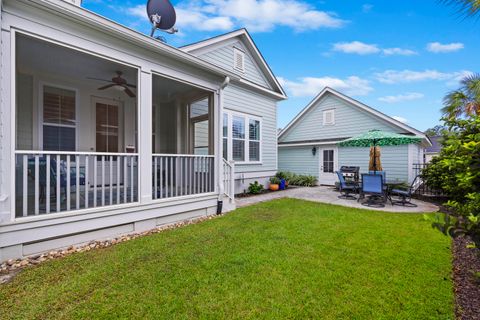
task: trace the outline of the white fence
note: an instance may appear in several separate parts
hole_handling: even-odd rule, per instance
[[[153,154],[153,185],[152,192],[153,199],[161,199],[215,192],[214,173],[214,156],[204,155],[187,155],[165,154]]]
[[[98,153],[43,151],[16,151],[15,155],[16,165],[16,217],[22,217],[106,206],[111,205],[138,202],[138,154],[128,153]]]

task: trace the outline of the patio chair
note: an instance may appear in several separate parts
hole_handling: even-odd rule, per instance
[[[364,205],[371,206],[384,207],[384,203],[386,200],[386,193],[384,187],[383,181],[383,177],[380,175],[362,174],[362,183],[361,194],[358,200],[363,199],[368,195],[367,201],[362,203]],[[379,197],[383,202],[378,202]]]
[[[352,193],[357,193],[358,188],[356,184],[348,183],[346,182],[344,177],[342,173],[338,171],[336,171],[339,181],[339,190],[341,194],[338,198],[349,200],[353,200],[357,199],[356,196],[353,196]]]
[[[417,207],[417,205],[411,202],[412,198],[412,194],[413,194],[415,190],[415,186],[417,182],[417,179],[419,179],[419,176],[416,176],[409,188],[407,190],[397,189],[392,189],[390,192],[390,200],[392,205],[401,205],[407,207]],[[395,196],[399,198],[395,200],[391,198],[393,197],[391,196]]]

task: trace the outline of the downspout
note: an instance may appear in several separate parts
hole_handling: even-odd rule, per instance
[[[217,203],[217,209],[216,214],[219,215],[221,214],[223,210],[224,186],[223,179],[221,178],[220,182],[219,183],[219,193]],[[219,95],[219,105],[220,111],[224,110],[223,109],[223,90],[229,85],[230,81],[230,77],[226,76],[224,80],[220,86]],[[220,115],[218,121],[218,128],[222,128],[223,126],[223,117],[222,113],[223,112],[219,112]],[[223,137],[220,137],[219,141],[217,141],[218,146],[222,146],[223,148],[223,143],[219,143],[223,141]],[[220,163],[220,164],[219,168],[223,169],[223,159]],[[217,176],[223,177],[223,174],[219,175]],[[223,157],[223,151],[221,157]]]

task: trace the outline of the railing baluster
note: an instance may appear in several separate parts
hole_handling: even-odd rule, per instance
[[[173,170],[173,162],[174,158],[172,157],[170,157],[170,194],[171,192],[170,197],[174,197],[174,193]]]
[[[119,155],[117,158],[117,170],[116,177],[117,181],[116,186],[116,203],[119,204],[120,204],[120,184],[121,160],[122,159]]]
[[[84,185],[85,203],[85,208],[88,208],[89,206],[89,160],[90,158],[87,154],[85,157],[85,178]]]
[[[39,155],[35,155],[35,172],[34,177],[35,180],[34,184],[35,188],[35,205],[34,210],[35,215],[38,215],[39,213]]]
[[[94,183],[93,200],[93,207],[97,207],[97,194],[98,176],[98,169],[97,156],[95,156],[92,158],[94,159],[93,164],[94,173],[93,171],[94,177]]]
[[[105,204],[105,156],[102,155],[101,158],[101,205],[104,206]]]
[[[47,155],[46,158],[46,173],[45,171],[46,177],[45,191],[46,193],[46,212],[47,214],[50,213],[50,169],[50,155]]]
[[[24,217],[28,216],[28,155],[23,155],[23,215]]]
[[[76,159],[76,209],[79,210],[80,208],[80,158],[77,154]]]
[[[131,192],[131,202],[134,202],[134,183],[135,185],[134,176],[134,164],[135,160],[133,156],[130,157],[131,160],[130,177]]]
[[[124,171],[124,177],[123,181],[124,185],[124,203],[127,203],[128,187],[128,175],[127,168],[128,164],[127,163],[128,157],[124,157],[123,159]]]
[[[163,185],[164,181],[163,176],[163,157],[161,157],[159,158],[160,166],[159,172],[160,176],[160,198],[163,198]]]
[[[61,175],[60,164],[61,160],[60,155],[57,155],[56,158],[56,206],[57,212],[60,212],[61,210]]]
[[[71,202],[70,204],[71,198],[71,168],[70,157],[68,154],[66,157],[66,161],[67,169],[66,167],[67,172],[66,185],[66,191],[67,211],[70,211],[71,207]]]
[[[109,172],[109,204],[112,205],[113,203],[113,165],[113,157],[111,156],[109,156],[109,167],[110,165]]]
[[[158,198],[158,174],[157,157],[154,157],[154,164],[153,171],[154,179],[153,198],[156,199]]]

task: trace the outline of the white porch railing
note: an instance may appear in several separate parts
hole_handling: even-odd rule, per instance
[[[214,156],[204,155],[188,155],[166,154],[153,154],[153,181],[152,195],[153,199],[162,199],[206,193],[214,192],[215,188],[214,177]]]
[[[138,154],[126,153],[98,153],[76,152],[40,151],[15,151],[16,171],[16,217],[23,217],[91,208],[130,203],[138,201]]]
[[[224,194],[233,201],[234,199],[235,192],[234,187],[234,162],[232,161],[227,161],[223,158],[223,174]]]

